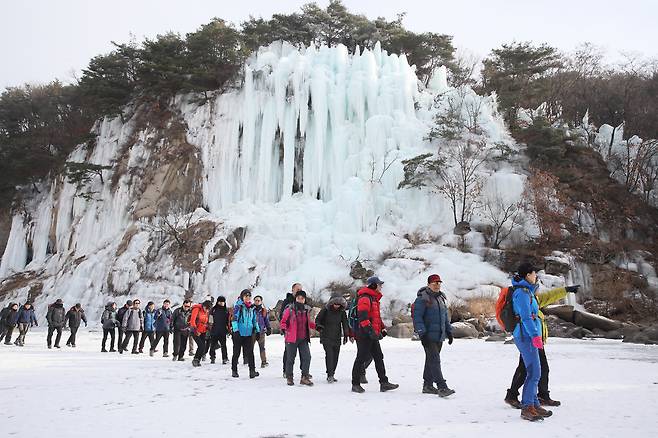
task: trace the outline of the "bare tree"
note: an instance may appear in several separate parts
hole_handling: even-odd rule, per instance
[[[523,207],[521,201],[506,201],[496,189],[494,197],[487,197],[482,204],[482,216],[489,221],[493,229],[492,233],[493,237],[492,248],[499,249],[500,245],[511,235],[514,230],[523,225]]]

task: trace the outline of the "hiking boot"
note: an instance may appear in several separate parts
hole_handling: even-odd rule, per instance
[[[359,384],[353,384],[352,387],[351,391],[357,393],[364,393],[365,391],[365,389]]]
[[[288,386],[292,386],[294,385],[294,381],[292,376],[290,377],[286,377],[287,384]]]
[[[76,345],[75,344],[71,344],[72,349],[73,348],[76,348]]]
[[[192,364],[195,367],[199,367],[201,366],[200,361],[199,359],[193,359]]]
[[[168,353],[164,352],[166,353],[163,353],[163,357],[165,358],[169,357]]]
[[[385,392],[390,390],[394,390],[398,388],[399,386],[398,384],[394,384],[389,382],[385,382],[380,384],[380,392]]]
[[[259,376],[260,374],[258,372],[254,371],[250,371],[249,376],[250,379],[252,379]]]
[[[368,384],[368,381],[365,375],[366,374],[362,375],[361,374],[360,380],[360,384]]]
[[[215,358],[211,358],[210,363],[211,364],[215,364],[216,362]]]
[[[101,352],[107,352],[109,351],[104,348],[103,349],[102,347]]]
[[[143,352],[143,349],[139,349],[138,352],[140,354],[144,353]]]
[[[152,357],[153,357],[155,352],[152,350],[149,351],[149,356]]]
[[[177,361],[181,361],[181,362],[185,361],[185,358],[182,356],[178,358]]]
[[[546,406],[557,407],[561,405],[561,401],[553,400],[549,397],[538,397],[541,406]]]
[[[58,349],[62,348],[58,345],[53,346]],[[23,346],[22,342],[20,345],[21,346]]]
[[[540,416],[544,418],[547,418],[553,415],[552,411],[544,409],[544,408],[539,405],[537,405],[536,404],[535,409]]]
[[[261,368],[266,368],[269,364],[268,362],[265,362],[261,363]]]
[[[422,389],[422,393],[425,394],[434,394],[434,395],[438,394],[438,389],[432,385],[433,386],[424,385]]]
[[[137,351],[132,351],[131,354],[139,355],[138,354],[140,353]],[[58,346],[57,348],[59,348]]]
[[[227,364],[228,363],[228,359],[223,359],[222,362],[222,364]]]
[[[232,377],[234,378],[238,378],[239,376],[238,372],[236,371],[238,370],[232,370]]]
[[[69,343],[66,344],[67,347],[71,347],[72,345]]]
[[[335,383],[338,381],[333,377],[335,376],[331,375],[327,377],[327,382],[331,384],[331,383]]]
[[[175,355],[174,354],[172,361],[177,361],[178,359],[179,358]]]
[[[543,418],[537,411],[534,406],[527,406],[529,407],[522,408],[520,416],[522,419],[534,422],[537,421],[543,420]]]
[[[118,351],[112,348],[108,351],[111,352],[115,352]]]
[[[48,349],[52,349],[52,346],[50,345],[47,346]]]
[[[438,389],[437,394],[439,397],[443,397],[441,398],[447,397],[455,393],[455,390],[451,389],[446,387],[447,388],[444,388]]]
[[[512,397],[508,395],[504,400],[507,404],[516,409],[522,409],[522,406],[517,397]]]
[[[315,384],[311,381],[310,376],[306,375],[301,377],[300,382],[301,385],[312,386]]]

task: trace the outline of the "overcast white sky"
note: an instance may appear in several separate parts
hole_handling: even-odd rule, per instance
[[[93,56],[112,50],[110,41],[127,42],[133,33],[138,41],[171,30],[184,34],[193,31],[214,17],[219,17],[238,24],[250,15],[267,18],[277,12],[289,13],[298,10],[308,0],[244,0],[240,1],[196,0],[4,0],[0,9],[0,89],[26,82],[47,82],[55,78],[70,82],[73,71],[79,72]],[[484,56],[492,49],[505,42],[524,41],[546,42],[565,51],[572,50],[577,44],[587,41],[603,47],[613,54],[623,51],[636,51],[651,57],[658,56],[658,1],[654,0],[425,0],[344,0],[344,4],[353,12],[362,13],[371,18],[382,16],[392,20],[398,12],[406,12],[405,25],[414,32],[431,31],[453,35],[456,46]],[[318,0],[318,4],[325,7],[329,0]]]

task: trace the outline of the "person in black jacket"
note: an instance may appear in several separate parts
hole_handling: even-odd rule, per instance
[[[216,360],[216,349],[221,346],[222,364],[228,364],[227,341],[227,337],[230,332],[230,323],[229,312],[226,306],[226,300],[224,296],[219,296],[216,303],[211,309],[210,314],[212,318],[212,326],[210,332],[210,353],[211,364],[214,364]]]
[[[110,352],[115,352],[114,346],[115,338],[115,328],[120,325],[117,319],[117,312],[116,307],[117,307],[115,302],[111,302],[106,305],[101,317],[101,322],[103,330],[103,335],[101,352],[107,352],[106,347],[105,347],[108,335],[110,335],[111,339],[110,344]]]
[[[124,332],[121,323],[126,312],[131,308],[133,304],[132,300],[127,300],[125,305],[118,310],[116,315],[118,332],[117,347],[120,354],[122,352],[121,347],[123,342]]]
[[[76,339],[76,335],[82,321],[87,327],[87,320],[84,311],[81,307],[81,303],[78,303],[70,309],[66,314],[66,319],[65,326],[67,322],[71,332],[71,333],[67,341],[66,345],[70,347],[76,347],[75,343]]]
[[[62,330],[66,321],[66,312],[63,303],[61,299],[57,299],[53,304],[49,306],[46,317],[48,324],[47,345],[50,350],[53,346],[52,341],[52,337],[55,332],[57,332],[54,344],[54,348],[60,348],[59,344],[62,334]]]
[[[320,333],[320,341],[325,351],[326,370],[328,383],[334,383],[337,381],[334,376],[338,361],[341,344],[341,337],[343,345],[347,343],[349,334],[349,329],[346,311],[347,303],[345,299],[341,296],[337,296],[331,298],[318,314],[315,320],[316,328]]]
[[[190,331],[189,319],[191,314],[191,302],[189,299],[185,299],[181,307],[177,308],[172,315],[172,322],[174,339],[173,340],[173,361],[184,361],[184,358]]]
[[[4,337],[5,341],[5,344],[10,346],[13,330],[16,324],[16,320],[18,312],[19,303],[10,303],[0,314],[0,343]]]

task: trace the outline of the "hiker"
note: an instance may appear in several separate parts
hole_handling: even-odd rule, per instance
[[[131,308],[126,311],[121,322],[122,328],[125,334],[122,345],[120,347],[119,353],[121,354],[126,350],[132,336],[133,339],[133,345],[131,353],[134,354],[139,354],[138,348],[139,334],[144,328],[144,321],[142,312],[140,308],[141,300],[135,299]]]
[[[48,325],[47,346],[50,350],[53,346],[52,341],[53,332],[57,332],[54,344],[54,348],[60,348],[60,341],[62,334],[62,330],[65,324],[66,318],[66,312],[62,300],[58,298],[55,302],[48,307],[46,318]]]
[[[144,326],[139,343],[138,352],[143,353],[144,344],[146,339],[148,338],[150,347],[148,351],[152,351],[154,349],[155,335],[155,302],[149,301],[146,307],[143,312],[143,316]]]
[[[119,309],[116,316],[118,324],[117,325],[118,331],[117,348],[121,354],[122,350],[121,347],[123,343],[124,331],[122,324],[123,318],[125,314],[133,305],[132,300],[127,300],[124,306]]]
[[[160,339],[163,339],[163,357],[168,357],[169,335],[173,330],[172,325],[172,312],[170,308],[170,300],[166,298],[163,302],[162,307],[155,312],[155,321],[154,325],[155,331],[155,340],[151,347],[149,354],[153,357]]]
[[[11,343],[11,339],[14,328],[16,324],[16,320],[18,313],[18,304],[11,302],[0,313],[0,343],[5,338],[5,344],[8,345]]]
[[[283,301],[280,310],[279,308],[278,319],[280,323],[285,310],[288,306],[294,302],[294,296],[298,291],[302,290],[302,285],[299,283],[294,283],[291,287],[291,292],[286,293],[286,297]],[[284,341],[283,366],[283,377],[286,378],[286,363],[287,359],[285,345]],[[284,335],[281,331],[280,335]]]
[[[331,298],[318,314],[315,319],[316,328],[320,333],[320,341],[325,351],[325,357],[327,380],[328,383],[336,383],[335,375],[341,346],[341,337],[343,345],[347,343],[349,336],[349,329],[346,311],[347,303],[345,299],[341,296],[336,296]]]
[[[201,304],[195,304],[192,308],[190,319],[190,324],[191,332],[197,345],[197,349],[192,364],[195,367],[199,367],[201,359],[206,353],[208,343],[207,334],[209,326],[209,312],[212,306],[212,300],[207,299]]]
[[[66,319],[65,326],[67,322],[70,329],[70,335],[67,341],[66,345],[70,347],[76,347],[76,337],[77,333],[82,321],[87,327],[87,321],[84,310],[82,308],[80,303],[76,303],[65,315]]]
[[[187,345],[190,329],[189,324],[189,320],[191,312],[191,302],[189,299],[185,299],[181,307],[177,308],[172,314],[173,340],[173,361],[185,361],[184,357]]]
[[[397,389],[400,385],[390,383],[387,377],[380,342],[387,333],[380,314],[380,301],[382,297],[382,286],[384,282],[377,277],[370,277],[367,282],[367,286],[360,289],[357,293],[358,301],[357,300],[358,323],[355,335],[357,346],[357,352],[352,371],[352,391],[359,393],[365,392],[360,383],[365,364],[372,357],[378,374],[381,392]]]
[[[545,321],[545,317],[542,311],[544,307],[554,303],[566,297],[567,293],[578,293],[579,285],[560,287],[542,292],[535,292],[535,297],[539,308],[536,315],[541,322],[542,341],[544,348],[538,350],[540,365],[540,375],[537,395],[540,405],[545,406],[561,406],[561,401],[551,399],[548,386],[549,380],[549,368],[545,350],[545,346],[548,336],[548,327]],[[507,391],[505,402],[516,409],[521,409],[522,407],[518,399],[519,391],[526,378],[526,368],[523,361],[523,357],[520,354],[519,363],[514,373],[510,387]],[[529,267],[522,267],[525,272]]]
[[[106,347],[106,343],[108,335],[110,335],[110,352],[115,352],[114,346],[115,344],[115,328],[119,326],[119,322],[117,319],[116,302],[111,302],[106,305],[101,317],[101,322],[103,330],[102,347],[100,352],[107,352]]]
[[[526,371],[526,377],[523,384],[521,418],[531,421],[536,421],[551,416],[552,412],[541,407],[537,395],[540,376],[540,363],[538,350],[543,349],[542,334],[542,325],[538,318],[539,307],[535,293],[537,286],[537,269],[529,263],[522,263],[517,270],[518,275],[512,279],[513,290],[512,299],[514,314],[518,316],[518,324],[514,327],[513,334],[514,341],[522,357]]]
[[[286,374],[287,384],[290,386],[294,385],[293,376],[293,371],[296,354],[299,351],[302,373],[300,381],[300,385],[314,386],[309,373],[311,359],[310,346],[309,347],[311,330],[316,328],[315,322],[311,319],[310,314],[311,308],[306,303],[306,292],[302,290],[295,293],[295,301],[287,306],[283,313],[281,321],[281,330],[284,334],[287,361],[286,366]]]
[[[251,291],[248,289],[244,289],[237,300],[233,309],[231,326],[232,328],[233,352],[232,359],[232,377],[236,378],[239,377],[237,367],[240,354],[243,349],[247,359],[249,370],[249,378],[259,377],[259,373],[255,371],[255,364],[253,350],[253,335],[257,334],[256,340],[261,335],[255,310],[255,307],[251,301]]]
[[[258,338],[257,342],[259,346],[261,364],[261,368],[264,368],[268,366],[265,345],[266,336],[271,335],[271,329],[268,309],[264,305],[262,296],[258,295],[254,297],[255,310],[261,335]]]
[[[447,339],[450,346],[453,342],[452,330],[448,314],[445,294],[440,290],[442,282],[439,274],[431,274],[427,280],[427,285],[419,290],[414,305],[413,317],[414,331],[419,335],[425,354],[425,361],[423,375],[423,384],[422,393],[438,395],[443,398],[455,393],[448,387],[442,373],[440,355],[443,343]]]
[[[216,351],[219,345],[221,348],[222,364],[228,363],[227,341],[227,337],[230,331],[230,322],[229,313],[226,304],[226,300],[224,296],[219,296],[216,303],[212,308],[210,312],[213,322],[210,332],[210,348],[209,352],[212,365],[216,360]]]

